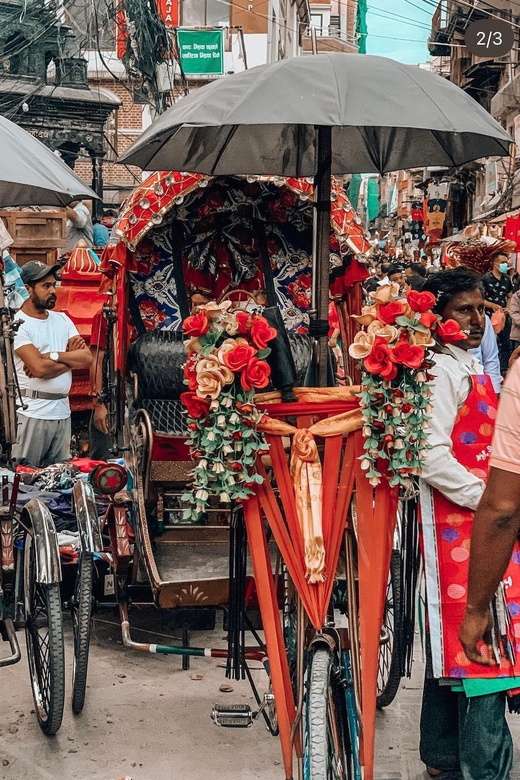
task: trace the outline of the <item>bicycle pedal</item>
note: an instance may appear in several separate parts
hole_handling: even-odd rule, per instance
[[[245,704],[217,704],[213,706],[212,714],[212,718],[215,724],[219,726],[231,728],[247,728],[253,725],[254,719],[254,715],[249,705]]]

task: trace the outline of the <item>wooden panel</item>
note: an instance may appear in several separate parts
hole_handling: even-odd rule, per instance
[[[244,34],[267,34],[268,30],[268,20],[269,4],[268,0],[234,0],[231,10],[231,25],[242,26]]]
[[[66,242],[66,214],[64,210],[48,211],[0,210],[0,216],[4,221],[9,232],[14,240],[13,248],[38,249],[64,248]]]
[[[57,262],[57,252],[55,249],[17,248],[12,246],[8,248],[10,254],[18,265],[21,266],[30,261],[39,261],[51,266]]]

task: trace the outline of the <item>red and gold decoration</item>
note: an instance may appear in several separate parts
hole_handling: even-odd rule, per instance
[[[269,342],[275,338],[276,332],[264,317],[241,310],[231,311],[231,301],[219,304],[212,302],[197,308],[194,314],[184,320],[183,331],[190,338],[186,345],[188,357],[184,372],[188,390],[180,395],[188,414],[189,445],[192,458],[196,461],[191,492],[182,497],[191,505],[185,511],[185,517],[196,519],[206,510],[211,496],[218,496],[222,503],[245,499],[252,494],[252,487],[263,479],[255,470],[257,454],[267,449],[262,436],[256,427],[259,417],[254,401],[254,391],[268,387],[271,369],[265,359],[270,353]]]
[[[435,296],[429,292],[410,291],[405,298],[400,299],[398,285],[381,285],[373,296],[375,303],[362,309],[362,314],[354,317],[364,329],[358,332],[349,348],[350,355],[359,361],[362,373],[361,405],[363,413],[364,455],[360,465],[372,486],[378,485],[386,471],[392,486],[409,486],[412,477],[420,474],[422,462],[428,446],[427,430],[430,410],[428,382],[431,363],[427,356],[427,349],[435,346],[434,333],[445,344],[454,343],[465,338],[458,324],[452,320],[441,323],[439,317],[431,311],[435,303]]]

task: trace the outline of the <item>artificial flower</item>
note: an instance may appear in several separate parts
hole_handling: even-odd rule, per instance
[[[185,406],[190,417],[197,419],[207,415],[209,412],[209,404],[207,400],[199,397],[194,392],[183,392],[180,397],[181,400]]]
[[[251,328],[251,338],[258,349],[263,350],[267,348],[268,342],[272,340],[276,337],[277,333],[276,329],[270,326],[266,318],[262,316],[254,316]]]
[[[377,317],[377,307],[374,305],[370,306],[366,306],[362,307],[361,311],[361,315],[351,315],[356,321],[359,325],[364,326],[370,325]]]
[[[366,331],[361,331],[356,334],[353,342],[349,347],[349,353],[355,360],[361,360],[369,355],[372,350],[375,340],[375,335]]]
[[[429,311],[421,313],[419,319],[420,323],[428,328],[431,328],[433,324],[437,321],[437,315]]]
[[[404,316],[405,312],[405,306],[403,302],[399,301],[393,301],[386,304],[379,305],[377,315],[378,319],[384,323],[392,326],[400,316]]]
[[[248,344],[237,344],[234,348],[225,352],[222,358],[224,364],[233,372],[243,371],[251,359],[256,355],[257,351],[254,347]]]
[[[412,345],[401,339],[392,350],[391,357],[394,362],[412,369],[418,369],[421,367],[424,360],[424,348],[417,345]]]
[[[235,335],[238,331],[239,327],[237,319],[234,313],[226,313],[222,318],[221,322],[224,330],[227,334],[231,336]]]
[[[227,312],[231,305],[231,301],[227,300],[219,304],[215,301],[211,301],[205,304],[197,306],[197,311],[204,311],[209,319],[213,319],[226,312]]]
[[[195,353],[199,353],[202,349],[202,345],[198,337],[194,336],[185,344],[186,351],[188,355]]]
[[[386,304],[395,300],[399,294],[400,289],[398,283],[387,283],[389,284],[379,285],[377,289],[371,294],[371,298],[378,304]]]
[[[224,357],[226,353],[234,349],[237,345],[238,339],[228,338],[227,337],[217,350],[217,356],[220,363],[224,363]]]
[[[415,290],[410,290],[406,296],[409,305],[414,312],[423,313],[428,312],[435,305],[436,301],[435,295],[433,293],[426,291],[422,292]]]
[[[190,316],[185,319],[183,323],[183,330],[186,335],[198,337],[207,334],[209,327],[209,322],[206,314],[203,310],[202,312]]]
[[[196,393],[201,398],[217,399],[222,391],[222,384],[216,375],[208,371],[198,373],[198,385]]]
[[[252,323],[253,317],[250,313],[242,310],[238,310],[234,312],[234,313],[238,326],[238,332],[242,334],[246,334],[250,331]]]
[[[459,325],[454,319],[449,319],[443,322],[439,322],[437,328],[437,332],[440,338],[445,344],[449,344],[464,340],[468,337],[463,332]]]
[[[395,378],[397,374],[397,366],[392,362],[391,355],[391,351],[384,339],[376,337],[375,342],[370,354],[364,360],[364,365],[366,370],[373,374],[379,374],[384,379],[389,381]]]
[[[197,389],[196,363],[193,359],[187,361],[184,367],[183,372],[184,377],[187,381],[188,386],[189,390],[194,391]]]
[[[260,360],[256,357],[252,357],[247,365],[241,375],[241,384],[245,391],[249,391],[253,388],[262,389],[268,385],[271,372],[270,366],[264,361]]]
[[[410,337],[410,343],[414,345],[425,347],[431,347],[435,346],[435,341],[432,336],[429,329],[426,334],[420,331],[415,331]]]
[[[196,372],[199,383],[201,374],[209,373],[215,376],[222,385],[226,385],[231,383],[234,381],[234,377],[233,373],[225,364],[221,363],[216,355],[212,354],[206,357],[201,358],[197,361]]]
[[[376,320],[370,324],[367,329],[367,333],[372,334],[376,337],[384,338],[388,343],[392,343],[397,340],[399,333],[397,328],[391,325],[383,324],[380,321]]]

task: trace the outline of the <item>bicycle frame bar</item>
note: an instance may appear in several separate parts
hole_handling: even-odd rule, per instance
[[[10,648],[11,655],[0,659],[0,668],[14,664],[20,661],[21,657],[21,653],[13,622],[10,618],[4,619],[4,626]]]
[[[59,583],[61,579],[61,565],[57,534],[51,514],[47,507],[37,499],[31,499],[23,508],[20,518],[21,525],[34,534],[36,559],[36,581],[41,584]]]
[[[93,487],[90,483],[80,480],[74,485],[73,492],[74,505],[80,538],[81,548],[82,552],[103,552],[103,545],[100,526]]]
[[[155,654],[224,658],[228,658],[228,651],[224,649],[201,648],[178,645],[165,645],[141,643],[132,640],[130,632],[130,626],[128,618],[128,611],[125,604],[120,603],[119,606],[123,644],[126,647],[135,650]],[[265,653],[260,650],[246,650],[244,654],[247,660],[255,660],[263,663],[266,657]]]

